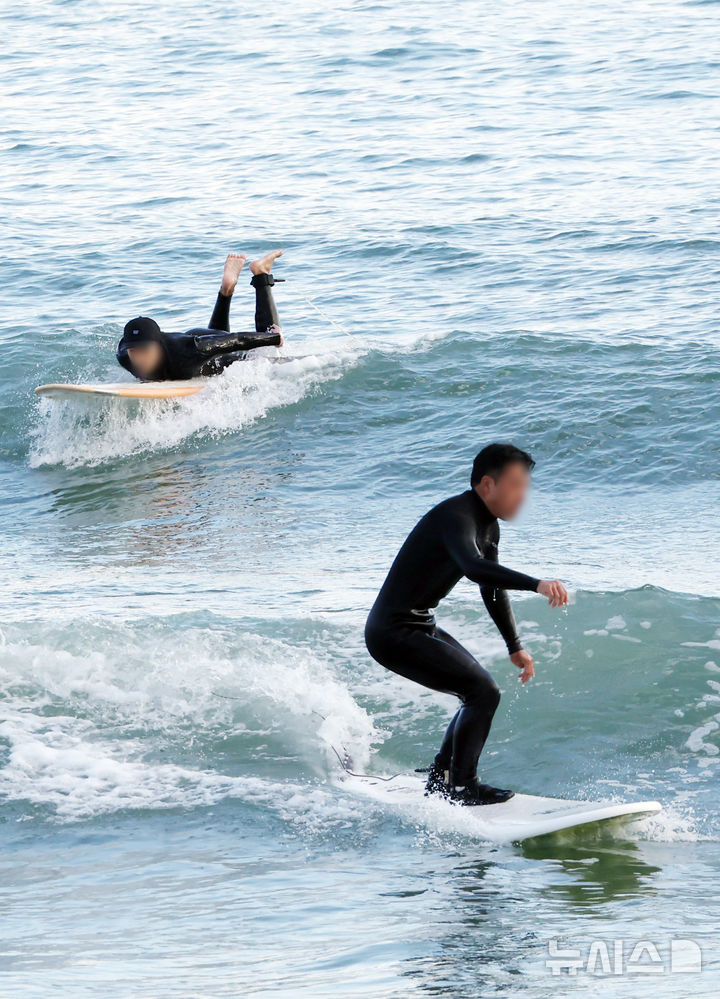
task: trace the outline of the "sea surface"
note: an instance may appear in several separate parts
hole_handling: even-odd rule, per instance
[[[719,305],[720,4],[713,2],[557,0],[242,3],[5,1],[0,9],[0,207],[3,237],[0,258],[0,580],[0,999],[220,999],[224,997],[385,997],[716,996],[720,965],[720,592],[718,570],[720,328]],[[573,601],[565,614],[526,594],[514,603],[538,676],[523,690],[473,586],[464,581],[440,609],[440,620],[492,670],[504,694],[481,770],[486,779],[524,792],[590,799],[657,798],[665,809],[656,820],[509,845],[483,843],[462,815],[440,826],[428,801],[402,811],[355,795],[342,781],[336,753],[349,753],[357,770],[386,775],[429,763],[455,705],[452,698],[418,688],[373,664],[363,645],[363,621],[399,543],[428,506],[465,488],[473,454],[491,439],[514,439],[538,460],[532,499],[519,522],[504,527],[500,558],[514,568],[567,581]],[[230,369],[197,396],[172,403],[52,402],[32,394],[42,382],[126,379],[113,357],[125,320],[141,312],[178,331],[208,321],[227,251],[259,252],[283,247],[275,292],[287,343]],[[234,328],[252,328],[253,298],[246,271],[233,300]],[[552,953],[579,954],[575,971],[553,975]],[[703,969],[670,958],[696,946]]]

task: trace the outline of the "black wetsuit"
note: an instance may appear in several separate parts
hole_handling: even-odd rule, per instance
[[[486,607],[512,653],[522,648],[506,589],[536,591],[539,580],[498,564],[499,525],[475,490],[469,490],[437,505],[418,522],[398,553],[370,613],[365,634],[367,647],[373,658],[392,671],[432,689],[457,695],[463,702],[449,725],[435,763],[440,770],[450,770],[451,784],[464,785],[475,777],[478,759],[490,729],[492,719],[500,699],[500,692],[490,673],[451,636],[437,627],[432,611],[464,575],[478,584]]]
[[[219,293],[208,327],[191,329],[185,333],[159,333],[157,340],[164,350],[164,363],[151,377],[143,380],[161,381],[166,380],[182,380],[218,374],[231,364],[246,357],[248,351],[264,346],[278,346],[282,335],[269,329],[280,324],[271,289],[275,282],[272,275],[260,274],[253,277],[251,282],[256,291],[255,332],[230,333],[229,316],[231,297]],[[119,343],[116,356],[119,363],[136,377],[141,378],[134,370],[128,354],[128,345],[124,338]]]

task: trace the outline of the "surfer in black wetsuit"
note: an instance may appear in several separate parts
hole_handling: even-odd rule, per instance
[[[507,590],[514,589],[541,593],[554,608],[568,604],[567,590],[559,581],[543,581],[502,566],[498,561],[499,519],[511,520],[521,508],[528,490],[534,461],[527,453],[510,444],[490,444],[476,456],[471,477],[471,489],[438,504],[423,517],[409,535],[393,563],[368,618],[365,635],[368,652],[384,667],[434,690],[457,695],[462,703],[449,725],[439,751],[429,771],[426,793],[440,793],[469,806],[507,801],[514,793],[478,782],[477,765],[501,695],[490,673],[459,643],[436,625],[433,609],[464,576],[479,585],[484,604],[505,641],[512,663],[521,670],[519,677],[523,684],[534,675],[533,658],[523,647],[518,636]]]
[[[271,290],[275,282],[271,272],[273,263],[284,251],[276,250],[249,264],[253,276],[251,281],[256,293],[255,332],[230,333],[229,318],[230,302],[246,258],[245,254],[230,254],[225,263],[223,278],[211,319],[207,328],[195,328],[183,333],[164,333],[155,321],[146,317],[138,317],[127,323],[117,349],[117,362],[142,381],[182,380],[218,374],[229,365],[246,357],[248,351],[265,346],[282,346],[283,338]]]

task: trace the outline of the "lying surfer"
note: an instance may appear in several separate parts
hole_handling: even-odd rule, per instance
[[[474,460],[470,489],[435,506],[417,524],[399,551],[370,613],[365,634],[368,651],[383,667],[432,689],[457,695],[462,703],[451,722],[429,772],[426,793],[440,793],[469,806],[505,802],[515,793],[478,782],[476,766],[500,699],[500,691],[492,677],[463,646],[436,625],[433,609],[464,576],[479,584],[484,604],[506,643],[509,655],[524,685],[534,674],[532,656],[523,648],[516,629],[507,589],[537,592],[547,598],[553,608],[568,604],[566,587],[558,581],[542,581],[498,564],[499,520],[513,519],[526,499],[534,462],[530,455],[512,445],[496,443],[486,446]]]
[[[229,318],[230,302],[246,258],[245,254],[229,254],[225,263],[221,286],[208,328],[195,328],[183,333],[164,333],[155,321],[146,317],[138,317],[127,323],[117,349],[117,362],[142,381],[182,380],[218,374],[229,365],[246,357],[248,351],[265,346],[282,346],[283,338],[271,289],[275,282],[271,272],[274,261],[282,255],[283,250],[275,250],[249,264],[256,297],[255,332],[230,333]]]

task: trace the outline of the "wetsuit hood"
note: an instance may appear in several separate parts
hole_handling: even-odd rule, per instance
[[[125,325],[122,340],[120,341],[121,345],[128,347],[138,346],[150,342],[158,342],[164,345],[164,336],[159,326],[153,319],[146,317],[137,317],[131,320]]]
[[[123,336],[119,342],[116,355],[118,363],[136,377],[141,378],[134,370],[127,349],[153,342],[159,343],[163,349],[164,360],[153,374],[151,379],[145,378],[141,380],[165,379],[168,356],[166,336],[154,320],[147,317],[137,317],[128,322],[124,328]]]

